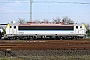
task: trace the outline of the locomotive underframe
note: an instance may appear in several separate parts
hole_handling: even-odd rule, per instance
[[[38,34],[31,34],[33,35],[29,34],[7,34],[3,36],[5,37],[3,38],[13,40],[19,39],[22,40],[33,39],[37,40],[40,39],[44,39],[42,40],[47,39],[53,39],[57,40],[58,38],[58,40],[63,39],[68,39],[66,40],[70,39],[73,40],[74,39],[78,39],[86,37],[83,35],[73,35],[75,34],[71,35],[70,34],[68,35],[62,35],[64,34],[60,35],[55,34],[51,35],[40,35],[42,34],[36,35]]]

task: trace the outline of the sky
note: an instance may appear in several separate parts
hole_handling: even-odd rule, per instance
[[[67,16],[72,20],[77,23],[90,23],[90,0],[33,0],[32,7],[32,21],[38,20],[43,21],[45,19],[50,20],[48,21],[53,21],[53,19],[56,19],[58,17],[61,19],[66,16]],[[11,21],[16,21],[17,23],[18,19],[19,18],[27,20],[25,21],[30,21],[30,0],[0,0],[0,23],[9,23]],[[57,3],[59,2],[71,2],[69,3]],[[82,3],[88,3],[86,4],[80,4]],[[77,3],[72,3],[74,2],[79,2]],[[53,3],[48,3],[48,2],[52,2]]]

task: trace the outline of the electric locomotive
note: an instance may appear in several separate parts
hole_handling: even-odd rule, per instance
[[[84,24],[65,24],[59,23],[55,24],[49,23],[37,23],[39,24],[33,23],[23,24],[11,23],[9,24],[7,24],[6,29],[6,34],[4,36],[5,38],[12,39],[33,39],[42,38],[40,39],[49,38],[53,39],[51,38],[60,39],[75,39],[84,38],[86,35],[86,28]]]

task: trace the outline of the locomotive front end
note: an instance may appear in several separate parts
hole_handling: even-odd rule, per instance
[[[1,26],[0,27],[0,40],[2,38],[3,34],[3,30]]]

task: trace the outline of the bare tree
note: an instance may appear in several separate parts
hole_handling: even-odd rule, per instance
[[[26,23],[25,20],[26,19],[17,18],[19,19],[18,22],[18,23],[22,24]]]
[[[33,21],[37,24],[38,24],[42,22],[43,23],[47,23],[48,21],[48,19],[43,19],[45,20],[41,21],[37,19],[38,20]]]
[[[36,24],[40,23],[40,20],[36,20],[34,21]]]
[[[49,22],[48,19],[44,19],[42,22],[46,23]]]
[[[74,21],[73,21],[69,18],[66,16],[64,18],[63,16],[62,22],[67,24],[74,23]]]
[[[58,17],[55,19],[53,19],[53,23],[60,22],[61,19]]]

